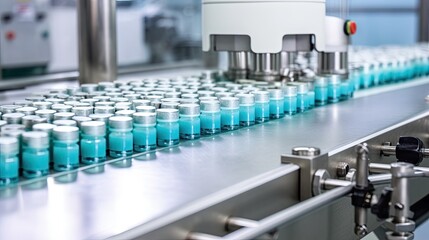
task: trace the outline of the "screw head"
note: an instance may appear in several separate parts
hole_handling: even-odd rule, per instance
[[[316,156],[320,155],[321,152],[319,148],[313,147],[303,146],[299,146],[301,147],[294,147],[292,150],[292,155],[299,156]]]
[[[349,172],[350,168],[348,164],[349,163],[343,162],[339,162],[337,165],[336,169],[337,177],[346,177],[347,173]]]

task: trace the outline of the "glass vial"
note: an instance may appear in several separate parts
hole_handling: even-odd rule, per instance
[[[255,98],[253,94],[239,94],[235,95],[239,98],[240,105],[239,109],[240,113],[239,120],[240,118],[240,126],[245,126],[243,127],[254,125],[255,123]]]
[[[133,136],[134,151],[139,152],[143,152],[155,149],[157,144],[156,139],[157,139],[156,120],[156,113],[138,112],[140,113],[134,113],[133,116],[134,125]]]
[[[328,83],[328,102],[331,103],[336,103],[340,101],[341,93],[341,80],[339,75],[333,75],[329,78]]]
[[[257,123],[261,123],[269,121],[270,117],[270,93],[267,91],[256,91],[252,93],[255,97],[255,122]]]
[[[66,171],[75,169],[79,167],[79,145],[77,144],[79,140],[79,130],[77,127],[63,126],[55,127],[53,131],[54,145],[53,151],[54,153],[54,170],[59,171]]]
[[[16,138],[8,137],[0,137],[0,186],[15,183],[18,181],[19,173],[19,158],[18,160],[19,143]]]
[[[129,156],[133,155],[133,136],[132,132],[133,126],[133,120],[131,117],[119,116],[114,116],[109,119],[109,128],[110,132],[109,137],[109,149],[110,153],[109,155],[113,158],[117,158]]]
[[[326,78],[324,77],[317,77],[315,80],[314,85],[315,101],[315,105],[318,106],[322,106],[327,104],[328,102],[328,82]]]
[[[33,125],[33,131],[39,131],[44,132],[48,134],[49,141],[49,147],[50,157],[49,157],[51,167],[53,164],[53,136],[52,138],[53,129],[58,126],[55,126],[57,125],[47,123],[39,123],[41,124],[37,124]]]
[[[309,91],[307,94],[307,95],[308,101],[307,99],[309,106],[308,104],[308,109],[311,109],[315,107],[315,92],[313,91]]]
[[[26,178],[33,178],[40,177],[48,175],[49,171],[50,156],[49,151],[49,146],[50,142],[49,135],[44,132],[35,131],[31,132],[26,132],[22,134],[23,148],[23,157],[22,161],[23,175]]]
[[[81,142],[80,140],[81,148],[81,154],[80,152],[82,163],[87,164],[92,164],[106,161],[106,138],[105,140],[106,132],[106,127],[104,122],[100,121],[90,121],[81,123]]]
[[[283,118],[284,116],[284,95],[282,90],[278,89],[273,89],[269,91],[270,95],[270,118],[272,119],[276,119]]]
[[[180,138],[183,139],[187,139],[189,140],[196,139],[200,138],[201,133],[200,110],[200,106],[197,104],[180,104],[179,107],[179,126]]]
[[[221,130],[228,131],[235,130],[240,128],[240,119],[239,102],[239,98],[233,97],[222,97],[220,101],[221,105]]]
[[[284,110],[286,115],[295,115],[297,112],[297,87],[295,86],[286,86],[283,88],[284,96]]]
[[[295,85],[297,88],[297,113],[305,112],[308,108],[309,104],[308,103],[308,96],[307,98],[308,90],[308,84],[306,83],[294,83],[294,87]]]
[[[201,117],[200,115],[201,123],[201,134],[204,135],[211,135],[215,134],[220,133],[221,129],[221,122],[220,105],[219,101],[202,101],[200,107],[201,105]]]
[[[180,138],[179,131],[179,111],[176,109],[157,109],[157,123],[156,127],[157,131],[157,145],[161,147],[165,147],[177,145],[179,144],[179,136]]]

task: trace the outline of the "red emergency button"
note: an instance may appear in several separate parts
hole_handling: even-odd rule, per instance
[[[5,36],[8,41],[13,41],[16,37],[16,36],[15,32],[11,31],[7,31],[9,32],[6,32]]]
[[[346,20],[344,27],[344,31],[346,35],[353,35],[355,34],[357,30],[357,26],[356,22],[350,20]]]

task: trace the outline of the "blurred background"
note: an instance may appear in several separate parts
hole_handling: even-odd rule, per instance
[[[202,64],[201,37],[201,0],[117,0],[117,12],[118,60],[120,72],[128,72],[180,66],[197,66]],[[2,19],[0,26],[1,34],[6,37],[0,39],[0,55],[3,79],[7,79],[52,73],[59,73],[77,70],[78,62],[76,0],[2,0],[0,4],[0,12]],[[365,0],[353,1],[327,0],[327,11],[329,15],[344,14],[340,8],[347,8],[346,18],[355,20],[358,25],[358,32],[353,38],[353,45],[362,45],[373,46],[391,44],[405,45],[428,40],[427,25],[427,19],[425,12],[426,0]],[[7,24],[12,13],[15,17],[20,16],[19,22],[27,21],[27,32],[37,32],[37,34],[29,35],[22,37],[19,32],[10,32]],[[29,45],[39,44],[38,53],[30,52]],[[32,22],[30,16],[35,15],[38,22]],[[221,55],[221,66],[224,59]]]

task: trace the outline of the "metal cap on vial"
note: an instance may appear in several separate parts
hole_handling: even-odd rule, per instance
[[[219,101],[204,101],[200,103],[201,109],[201,111],[206,112],[216,112],[220,111],[220,105]]]
[[[253,94],[238,94],[235,96],[239,98],[240,105],[251,105],[255,103],[255,98]]]
[[[251,93],[255,96],[255,102],[262,102],[260,103],[264,102],[265,103],[270,101],[270,92],[266,91],[255,91]]]
[[[200,105],[196,104],[180,104],[179,107],[179,111],[180,115],[191,116],[199,116],[200,114]]]
[[[2,119],[6,121],[9,124],[21,124],[22,120],[22,116],[23,117],[26,115],[22,113],[7,113],[2,115]]]
[[[152,112],[152,113],[156,112],[156,108],[153,106],[137,106],[136,109],[137,112]]]
[[[66,141],[77,141],[79,138],[79,128],[70,126],[59,126],[53,129],[53,136],[55,140]]]
[[[18,141],[16,138],[10,137],[0,137],[0,153],[3,154],[16,154],[18,153],[19,145]]]
[[[133,114],[133,119],[135,124],[150,125],[155,125],[156,123],[156,113],[146,112],[138,112]]]
[[[223,108],[234,109],[238,109],[239,107],[239,98],[235,97],[224,97],[220,99],[222,109]]]
[[[25,145],[32,148],[45,148],[49,147],[49,137],[48,133],[44,132],[36,131],[33,131],[29,132],[24,132],[22,135],[22,140]]]
[[[269,90],[270,98],[270,99],[277,100],[282,99],[284,98],[284,94],[282,90],[280,89],[271,89]]]
[[[166,121],[177,121],[179,118],[179,111],[176,109],[159,109],[156,111],[157,115],[157,120]]]
[[[132,129],[133,125],[133,120],[131,117],[123,116],[114,116],[109,118],[109,124],[110,128],[121,130],[125,130]]]
[[[77,127],[77,122],[74,120],[56,120],[52,123],[55,125],[60,126],[70,126]]]
[[[81,125],[81,130],[83,134],[85,134],[93,136],[105,136],[106,134],[106,127],[104,122],[102,121],[90,121],[86,122],[83,122]]]
[[[296,97],[297,95],[297,87],[295,86],[284,86],[283,88],[283,92],[285,97]]]

